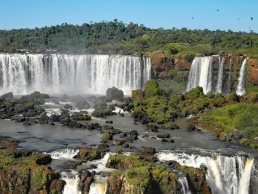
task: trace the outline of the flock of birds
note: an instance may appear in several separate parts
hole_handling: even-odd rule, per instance
[[[251,17],[251,20],[253,20],[253,17]],[[193,16],[192,19],[195,19]],[[247,28],[250,29],[251,29],[251,27]],[[218,8],[217,11],[219,11]],[[240,20],[240,18],[237,19]]]

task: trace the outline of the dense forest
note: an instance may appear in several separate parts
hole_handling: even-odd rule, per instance
[[[169,55],[173,55],[182,52],[197,56],[198,55],[223,54],[241,55],[246,54],[253,56],[258,53],[258,34],[251,31],[249,33],[245,32],[221,31],[222,30],[211,31],[207,29],[201,30],[191,30],[186,28],[178,29],[174,28],[170,29],[151,29],[144,26],[132,23],[126,24],[116,19],[110,22],[104,21],[96,23],[90,22],[90,24],[85,23],[81,25],[72,25],[65,23],[55,26],[31,29],[0,30],[0,52],[17,52],[21,49],[27,49],[31,52],[39,52],[52,51],[76,53],[109,53],[132,54],[138,55],[159,50],[163,51]]]

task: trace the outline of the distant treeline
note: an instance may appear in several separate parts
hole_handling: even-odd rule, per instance
[[[251,31],[250,33],[245,32],[221,31],[222,30],[211,31],[207,29],[201,30],[190,30],[186,28],[178,29],[174,28],[170,29],[151,29],[144,26],[132,23],[127,24],[116,20],[110,22],[104,21],[97,23],[84,24],[80,26],[76,25],[72,25],[65,23],[55,26],[31,29],[0,30],[0,52],[16,52],[20,49],[26,49],[32,52],[58,51],[59,52],[86,53],[109,53],[132,54],[141,54],[158,50],[164,51],[167,56],[183,52],[190,56],[195,55],[226,54],[241,55],[245,54],[254,55],[258,55],[258,34]]]

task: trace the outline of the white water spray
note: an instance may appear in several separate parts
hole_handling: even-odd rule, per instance
[[[245,157],[237,156],[231,156],[213,155],[213,157],[197,155],[195,154],[177,153],[173,153],[169,151],[167,152],[161,152],[157,154],[158,159],[161,161],[174,160],[180,163],[181,165],[199,168],[203,165],[207,166],[207,171],[206,178],[209,185],[213,194],[239,194],[248,193],[249,184],[250,176],[253,162],[253,159],[246,159]]]
[[[142,89],[145,82],[151,78],[151,59],[147,57],[139,57],[115,55],[78,55],[56,54],[45,55],[41,54],[8,54],[0,53],[0,81],[0,93],[8,92],[12,91],[15,94],[27,94],[31,92],[38,91],[46,93],[61,93],[84,94],[86,93],[105,94],[107,88],[113,87],[113,86],[123,90],[124,94],[130,95],[132,90],[138,89]]]
[[[246,59],[244,59],[241,66],[240,73],[238,80],[238,85],[236,90],[236,94],[241,96],[245,94],[245,85],[246,69]]]

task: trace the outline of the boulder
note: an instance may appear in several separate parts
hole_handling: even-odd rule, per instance
[[[35,163],[39,165],[43,165],[48,164],[50,163],[52,159],[51,160],[51,155],[45,154],[47,155],[42,155],[38,158],[36,159]]]
[[[155,154],[156,152],[155,148],[151,147],[149,147],[143,146],[141,149],[142,153],[147,154]]]

